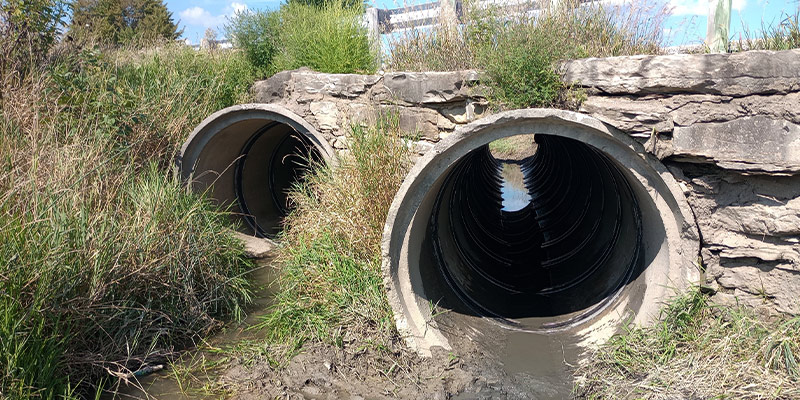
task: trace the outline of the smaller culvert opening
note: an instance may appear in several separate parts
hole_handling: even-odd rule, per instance
[[[281,229],[280,221],[290,212],[291,206],[288,196],[289,191],[300,182],[312,167],[321,161],[321,155],[304,136],[293,130],[288,131],[277,122],[271,122],[253,133],[243,147],[234,167],[234,187],[236,202],[247,228],[260,237],[272,237]]]
[[[189,179],[194,190],[199,192],[210,191],[210,197],[229,209],[239,221],[240,229],[245,233],[262,237],[273,237],[282,229],[282,220],[292,208],[287,194],[313,167],[325,161],[324,153],[327,149],[321,148],[310,129],[289,119],[260,110],[232,111],[202,124],[184,147],[183,162],[194,166],[190,171],[184,170],[185,178]]]
[[[531,134],[502,139],[504,145],[491,144],[478,147],[457,161],[447,174],[436,195],[428,226],[429,244],[439,278],[462,305],[482,316],[489,316],[523,329],[549,329],[576,323],[595,314],[641,271],[643,264],[641,211],[627,174],[621,166],[600,150],[574,139],[544,134]]]

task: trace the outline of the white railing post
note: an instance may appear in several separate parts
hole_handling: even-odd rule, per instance
[[[706,43],[711,53],[723,53],[728,51],[729,39],[729,29],[730,25],[732,0],[709,0],[709,6],[707,26],[707,32]]]
[[[381,66],[382,47],[378,17],[378,9],[373,7],[366,9],[364,19],[364,21],[368,31],[368,37],[370,41],[370,45],[375,54],[376,60],[376,64],[380,70]]]

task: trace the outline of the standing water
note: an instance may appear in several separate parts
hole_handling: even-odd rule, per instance
[[[107,398],[130,399],[151,399],[166,400],[219,398],[214,387],[206,387],[219,381],[218,370],[225,360],[219,349],[234,345],[242,340],[257,339],[261,334],[256,330],[246,329],[258,323],[260,318],[269,312],[269,307],[273,300],[279,270],[271,257],[257,260],[257,267],[251,273],[250,278],[254,286],[253,303],[245,320],[239,323],[230,323],[222,332],[202,343],[197,350],[193,350],[186,353],[169,367],[157,373],[138,378],[131,378],[131,383],[127,385],[121,384],[117,387],[110,388]],[[205,386],[198,390],[196,386]]]
[[[502,168],[501,174],[503,181],[501,188],[502,199],[502,210],[510,212],[521,210],[527,206],[531,201],[531,197],[524,183],[524,176],[519,163],[513,162],[501,162]]]

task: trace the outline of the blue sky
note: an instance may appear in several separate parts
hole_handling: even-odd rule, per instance
[[[238,10],[251,9],[277,9],[282,0],[240,0],[226,1],[204,0],[199,1],[177,0],[167,0],[166,3],[174,18],[184,30],[184,38],[193,43],[198,43],[207,28],[214,28],[223,38],[225,21]],[[669,3],[673,15],[666,21],[665,30],[672,45],[700,43],[705,35],[707,6],[709,0],[663,0]],[[761,30],[762,22],[766,25],[777,24],[782,13],[794,14],[798,8],[798,0],[733,0],[733,7],[731,29],[735,40],[745,27],[754,33]],[[400,4],[404,4],[403,0],[374,0],[381,8],[396,8]],[[414,1],[420,3],[432,0],[408,0],[404,3]]]

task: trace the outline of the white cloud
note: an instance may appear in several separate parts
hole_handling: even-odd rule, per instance
[[[245,4],[236,2],[232,2],[231,4],[230,2],[229,8],[232,9],[233,13],[232,14],[243,12],[248,10],[248,6]]]
[[[214,16],[208,11],[200,7],[191,7],[180,12],[179,15],[182,22],[192,25],[199,25],[206,28],[211,27],[215,27],[224,23],[225,21],[225,15]]]
[[[709,0],[670,0],[669,4],[672,8],[672,14],[677,16],[686,15],[707,15],[709,8]],[[732,9],[741,12],[747,5],[747,0],[732,0]]]
[[[179,12],[179,16],[182,22],[189,25],[194,25],[201,26],[204,28],[215,28],[224,25],[229,17],[232,17],[236,13],[248,10],[247,4],[236,2],[231,2],[221,10],[223,14],[215,15],[201,7],[195,6]]]

